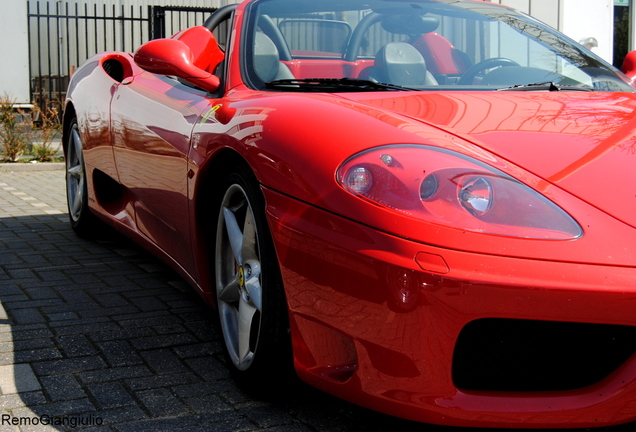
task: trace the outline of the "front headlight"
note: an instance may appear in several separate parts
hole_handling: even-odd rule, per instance
[[[544,196],[510,176],[473,158],[452,151],[425,145],[387,145],[360,153],[350,158],[338,169],[337,176],[339,183],[345,190],[370,202],[427,222],[468,231],[523,238],[565,240],[580,238],[584,232],[572,217]]]

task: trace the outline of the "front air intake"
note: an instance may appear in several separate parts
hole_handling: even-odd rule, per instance
[[[453,358],[453,380],[457,388],[476,391],[558,391],[578,389],[599,382],[618,368],[636,352],[636,328],[626,326],[506,319],[480,319],[472,322],[465,326],[458,337]]]

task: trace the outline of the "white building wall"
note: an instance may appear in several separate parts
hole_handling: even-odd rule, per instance
[[[29,80],[24,78],[29,76],[27,10],[25,1],[7,0],[0,0],[0,42],[0,60],[0,96],[6,94],[18,104],[25,104],[30,103]]]
[[[598,41],[598,46],[592,50],[608,61],[612,62],[613,48],[613,5],[615,0],[490,0],[495,3],[502,3],[515,8],[531,15],[578,41],[584,38],[593,37]],[[26,77],[40,75],[37,69],[29,71],[28,44],[28,25],[26,0],[0,0],[0,36],[5,43],[0,44],[0,55],[3,60],[0,66],[0,95],[7,92],[20,103],[29,103],[29,82]],[[138,12],[140,7],[145,11],[149,5],[168,6],[220,7],[237,1],[235,0],[40,0],[40,12],[45,12],[47,3],[51,12],[61,11],[63,14],[67,3],[70,11],[74,11],[76,4],[81,5],[80,10],[84,10],[83,4],[88,3],[89,16],[93,14],[95,7],[102,12],[105,4],[110,14],[113,6],[120,12],[123,5],[128,11],[132,5]],[[80,39],[80,51],[84,51],[83,46],[97,47],[98,51],[103,50],[101,40],[95,41],[92,30],[80,28],[78,36],[72,35],[71,41],[59,40],[60,51],[72,59],[77,54],[76,39]],[[51,53],[52,70],[56,70],[58,51],[42,46],[38,57],[48,63],[48,54]],[[107,28],[103,33],[116,35],[121,32],[114,28]],[[55,28],[51,27],[53,34],[48,36],[54,40],[58,38]],[[31,0],[31,14],[35,11],[34,6],[38,0]],[[38,55],[33,42],[32,57]],[[636,36],[632,35],[632,46],[636,46]],[[634,20],[636,18],[636,8],[632,8]],[[67,74],[71,71],[59,70],[63,74]],[[135,47],[140,42],[136,40],[132,43]]]
[[[119,10],[123,4],[124,7],[137,6],[143,6],[145,7],[150,5],[159,6],[177,6],[200,7],[218,7],[237,2],[232,0],[65,0],[61,1],[55,0],[40,0],[41,4],[49,3],[53,11],[56,4],[62,3],[68,3],[73,6],[75,3],[82,4],[88,4],[90,8],[94,5],[101,7],[106,4],[108,8],[115,5]],[[1,0],[4,1],[20,1],[18,0]],[[33,2],[38,0],[30,0]]]
[[[613,58],[613,40],[614,0],[490,0],[493,2],[507,5],[530,15],[558,30],[578,42],[582,39],[593,37],[598,41],[598,47],[592,48],[594,52],[607,61],[611,63]]]
[[[558,30],[559,30],[559,22],[561,5],[564,0],[487,0],[493,3],[503,4],[514,8],[532,16]],[[595,0],[580,0],[581,2],[590,1],[597,1]]]
[[[598,43],[598,47],[591,49],[597,54],[604,59],[611,63],[613,59],[613,38],[614,16],[614,0],[562,0],[561,25],[560,31],[567,35],[576,41],[591,37],[595,38]]]

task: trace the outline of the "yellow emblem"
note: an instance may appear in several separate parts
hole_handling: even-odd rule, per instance
[[[200,124],[203,124],[209,121],[219,109],[223,106],[222,104],[218,104],[209,109],[201,118]]]
[[[238,272],[238,280],[239,286],[244,287],[245,281],[244,270],[242,266],[240,266]]]

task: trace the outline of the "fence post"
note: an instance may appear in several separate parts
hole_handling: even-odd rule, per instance
[[[160,6],[149,6],[149,16],[151,17],[150,30],[149,28],[150,39],[165,38],[165,8]]]

